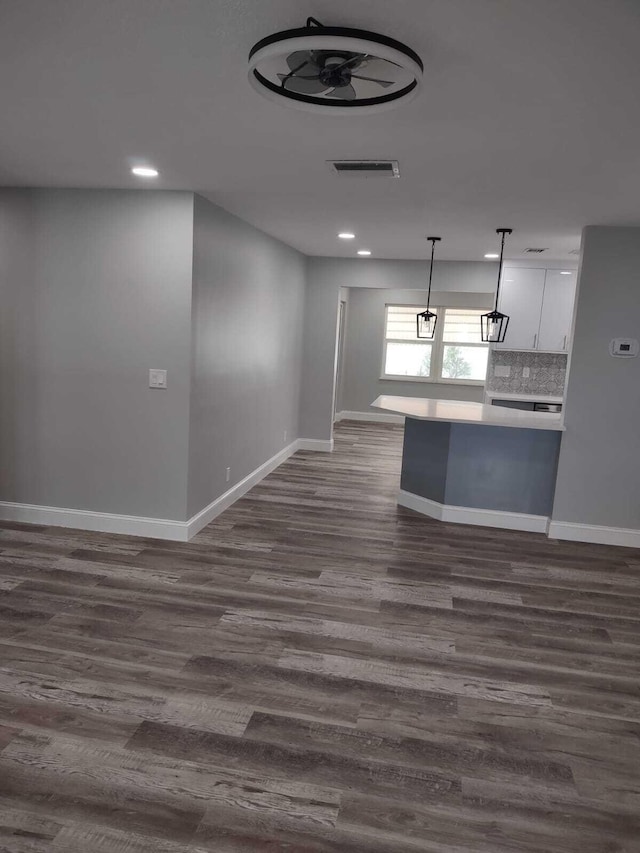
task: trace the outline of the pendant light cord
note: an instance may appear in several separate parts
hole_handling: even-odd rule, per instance
[[[503,228],[497,229],[497,233],[502,234],[501,243],[500,259],[499,263],[498,278],[496,293],[495,305],[494,310],[497,311],[498,306],[499,292],[501,281],[503,266],[503,260],[505,241],[506,234],[512,234],[512,229]]]
[[[442,238],[436,237],[428,237],[427,239],[432,242],[430,269],[428,287],[428,292],[426,310],[429,311],[430,302],[430,298],[432,282],[433,269],[435,249],[435,243]]]

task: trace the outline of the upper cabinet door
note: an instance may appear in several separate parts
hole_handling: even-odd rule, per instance
[[[543,302],[538,346],[539,350],[564,352],[568,350],[569,344],[576,287],[576,271],[571,271],[570,276],[557,270],[547,270]]]
[[[500,292],[499,310],[510,317],[504,343],[494,345],[496,349],[515,350],[527,349],[534,350],[538,348],[538,341],[545,283],[545,269],[508,268],[503,270]]]

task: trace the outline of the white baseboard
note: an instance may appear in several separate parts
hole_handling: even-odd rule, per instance
[[[296,450],[302,450],[322,452],[333,452],[334,446],[334,440],[304,439],[298,439]]]
[[[84,510],[5,502],[0,502],[0,520],[101,532],[182,541],[187,541],[187,522],[107,513]]]
[[[440,503],[414,494],[400,489],[397,500],[398,505],[412,510],[440,521],[443,520],[444,505]]]
[[[404,424],[405,420],[405,416],[388,413],[379,412],[357,411],[341,411],[335,415],[334,423],[344,420],[351,420],[383,423]]]
[[[0,502],[0,520],[118,534],[185,542],[192,538],[199,531],[239,499],[298,450],[329,452],[333,450],[333,441],[324,441],[312,439],[297,439],[272,457],[187,521],[150,518],[82,510],[6,502]]]
[[[465,507],[444,504],[401,490],[397,500],[399,505],[444,522],[484,526],[532,532],[546,533],[549,525],[548,517],[521,513]]]
[[[550,521],[548,537],[563,540],[585,542],[589,543],[636,548],[640,549],[640,530],[574,523],[570,522]]]
[[[300,438],[276,454],[192,517],[185,523],[187,530],[186,542],[188,541],[213,520],[248,492],[253,487],[300,449]]]

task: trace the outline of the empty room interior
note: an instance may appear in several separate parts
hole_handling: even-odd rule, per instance
[[[0,851],[14,853],[640,853],[640,3],[626,0],[178,0],[0,0],[0,789]]]

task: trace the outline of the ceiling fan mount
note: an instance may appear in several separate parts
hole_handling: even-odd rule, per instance
[[[249,80],[253,87],[265,97],[311,111],[339,114],[360,114],[379,111],[409,100],[417,93],[422,79],[423,65],[419,56],[405,45],[389,37],[364,30],[341,27],[326,27],[314,18],[309,18],[305,27],[280,32],[259,41],[252,49],[249,56]]]

